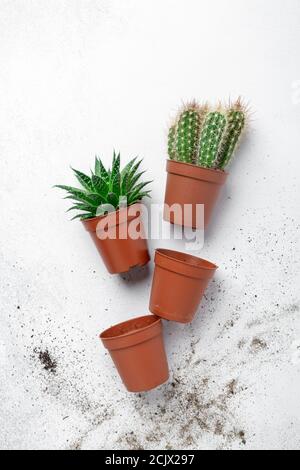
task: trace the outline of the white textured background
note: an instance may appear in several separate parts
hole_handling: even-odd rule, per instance
[[[300,0],[194,0],[0,0],[0,166],[1,239],[0,416],[0,445],[1,449],[168,448],[300,449],[300,347],[299,246]],[[252,127],[231,168],[229,179],[200,255],[221,266],[192,325],[165,324],[165,336],[171,371],[170,383],[141,396],[126,393],[97,337],[102,328],[147,311],[152,267],[124,277],[108,276],[89,237],[78,222],[68,222],[65,212],[67,204],[51,186],[56,183],[74,183],[69,165],[87,172],[97,151],[108,164],[114,147],[122,152],[123,162],[139,153],[153,182],[153,202],[162,202],[165,182],[165,134],[169,120],[182,100],[193,98],[215,100],[241,94],[250,101],[254,113]],[[47,350],[53,361],[53,370],[45,370],[38,356]],[[152,253],[159,242],[151,242]]]

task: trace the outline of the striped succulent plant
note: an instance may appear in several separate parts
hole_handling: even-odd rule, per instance
[[[186,105],[180,113],[175,121],[171,126],[168,135],[168,154],[170,159],[197,165],[202,167],[218,169],[224,169],[230,162],[246,124],[246,109],[239,98],[234,104],[224,108],[220,104],[216,110],[207,105],[200,106],[195,102]]]
[[[149,197],[150,191],[145,188],[151,181],[139,182],[144,171],[139,171],[142,160],[133,159],[120,171],[120,154],[113,153],[112,169],[106,169],[100,158],[96,157],[94,171],[91,171],[91,177],[85,174],[72,168],[75,175],[81,186],[81,189],[70,186],[62,185],[56,185],[55,187],[65,190],[67,193],[66,199],[71,199],[74,203],[67,211],[77,210],[81,211],[71,219],[79,218],[82,220],[88,219],[105,213],[107,207],[113,207],[116,211],[125,199],[128,206],[140,201],[144,196]]]

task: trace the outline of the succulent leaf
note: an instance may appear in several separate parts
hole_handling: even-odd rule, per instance
[[[92,175],[92,181],[95,192],[101,195],[105,200],[106,195],[108,191],[108,185],[104,179],[96,175]]]
[[[101,159],[96,157],[95,160],[95,175],[102,178],[103,179],[107,182],[109,181],[109,174],[105,168],[101,160]]]
[[[87,204],[81,203],[79,203],[74,205],[67,210],[67,212],[74,210],[81,210],[89,212],[91,212],[95,209],[93,207]]]
[[[145,172],[146,171],[142,171],[136,174],[136,175],[132,177],[130,182],[131,186],[134,186]]]
[[[119,199],[116,193],[112,192],[109,192],[107,196],[107,199],[108,203],[115,207],[118,207],[119,203]]]
[[[121,173],[121,178],[124,178],[128,173],[132,167],[134,163],[135,162],[137,157],[134,158],[128,162],[122,170]]]
[[[93,213],[81,214],[80,213],[71,218],[71,220],[76,220],[74,219],[80,218],[81,220],[85,220],[91,218],[95,217],[94,216]]]
[[[74,172],[77,179],[82,186],[84,188],[89,191],[92,191],[93,189],[93,185],[90,177],[79,171],[73,168],[72,167],[73,172]]]
[[[120,170],[120,154],[116,155],[116,154],[114,151],[112,167],[110,176],[110,180],[111,182],[114,181],[116,175],[119,174]]]
[[[142,159],[140,160],[136,163],[135,164],[130,170],[128,174],[128,179],[130,185],[132,179],[136,173],[142,161]]]
[[[128,204],[132,204],[137,201],[140,200],[141,200],[142,196],[141,196],[143,188],[151,182],[149,180],[148,182],[144,182],[139,184],[129,192],[128,197]]]
[[[153,181],[145,181],[147,182],[142,182],[138,184],[137,185],[132,187],[131,192],[140,192],[144,187],[152,182]]]
[[[76,188],[68,186],[62,185],[56,185],[55,187],[66,190],[69,195],[65,198],[77,200],[78,201],[85,202],[93,204],[93,201],[91,197],[91,193],[89,193],[86,191]]]
[[[126,194],[128,183],[129,175],[128,171],[124,176],[123,178],[122,176],[121,185],[121,195]]]
[[[119,171],[118,174],[117,172],[111,182],[110,190],[114,193],[116,194],[120,194],[120,185],[121,179]]]

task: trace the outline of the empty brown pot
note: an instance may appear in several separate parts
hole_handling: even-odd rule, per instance
[[[134,204],[134,205],[112,212],[107,215],[84,220],[82,222],[86,229],[90,234],[105,264],[107,269],[111,274],[128,272],[133,267],[138,266],[142,266],[149,262],[150,258],[144,232],[141,216],[142,204]],[[132,238],[130,228],[138,227],[138,231],[137,238]],[[131,223],[135,224],[131,226]]]
[[[148,315],[129,320],[116,325],[108,329],[101,333],[100,337],[105,347],[109,350],[110,354],[122,380],[128,391],[135,392],[147,391],[156,387],[168,380],[169,374],[167,360],[165,351],[162,332],[162,322],[160,318],[152,315]]]
[[[149,308],[151,312],[165,319],[175,321],[182,323],[187,323],[192,321],[197,310],[209,281],[213,276],[217,266],[209,261],[184,253],[165,249],[157,249],[155,255],[155,267],[152,285]]]
[[[166,186],[165,199],[164,219],[171,223],[194,228],[202,228],[199,219],[197,222],[196,204],[204,204],[204,228],[208,225],[212,212],[222,186],[225,182],[228,175],[225,171],[199,167],[195,165],[175,161],[171,160],[167,160],[167,171],[168,173]],[[174,204],[179,204],[182,212],[177,214],[167,209]],[[185,203],[191,205],[191,213],[184,213],[184,207]]]

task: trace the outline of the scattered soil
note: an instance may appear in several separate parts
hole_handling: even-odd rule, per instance
[[[34,348],[34,353],[37,354],[40,361],[43,366],[44,369],[52,373],[55,373],[57,368],[57,363],[51,356],[48,350],[46,349],[45,351],[39,350],[36,348]]]
[[[250,345],[252,351],[256,352],[260,350],[263,350],[267,348],[267,344],[264,340],[257,337],[254,337],[251,343],[251,347]]]

